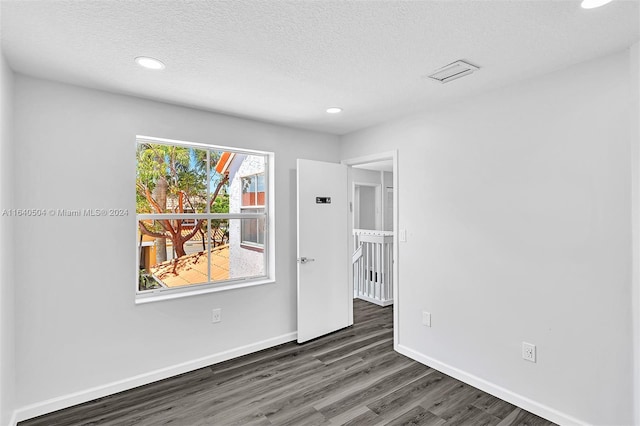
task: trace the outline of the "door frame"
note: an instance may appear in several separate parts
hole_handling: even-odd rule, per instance
[[[399,325],[400,295],[399,266],[400,262],[398,245],[399,241],[398,235],[399,231],[399,204],[398,200],[399,196],[399,152],[396,148],[395,150],[342,160],[341,163],[349,166],[348,176],[349,188],[353,186],[352,166],[391,159],[393,166],[393,186],[394,190],[393,195],[393,254],[394,258],[393,265],[393,298],[394,302],[393,313],[393,332],[394,350],[397,350],[399,343]],[[348,220],[349,225],[348,229],[349,235],[349,251],[353,254],[353,220]],[[349,268],[350,297],[353,297],[353,267]],[[349,191],[349,197],[348,201],[353,207],[353,191]],[[353,303],[350,304],[352,310]]]

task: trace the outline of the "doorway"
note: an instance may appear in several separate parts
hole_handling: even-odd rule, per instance
[[[382,306],[387,306],[394,311],[394,347],[397,343],[397,324],[398,300],[398,246],[397,229],[398,159],[397,150],[343,161],[349,168],[350,204],[350,238],[349,251],[352,257],[349,261],[352,265],[350,279],[354,286],[354,300],[359,299]]]

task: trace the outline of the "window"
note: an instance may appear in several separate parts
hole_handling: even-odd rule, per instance
[[[265,197],[265,185],[264,172],[243,177],[241,178],[242,186],[242,194],[241,211],[245,213],[253,213],[260,214],[264,213]],[[241,221],[241,244],[247,248],[262,249],[264,242],[264,221],[260,217],[255,219],[249,219]]]
[[[247,219],[242,221],[241,226],[241,244],[248,247],[253,247],[260,250],[264,244],[264,220],[259,218],[255,219]],[[242,208],[243,213],[263,213],[265,209],[250,209]]]
[[[269,238],[269,164],[273,154],[148,138],[137,138],[136,192],[138,272],[137,295],[143,297],[165,292],[187,292],[195,289],[228,287],[238,283],[257,282],[269,278],[267,249]]]
[[[261,173],[248,176],[242,177],[242,206],[264,206],[265,196],[264,173]]]

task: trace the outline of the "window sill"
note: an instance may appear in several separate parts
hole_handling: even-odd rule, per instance
[[[204,288],[181,291],[168,291],[136,295],[135,300],[135,305],[176,299],[224,291],[275,283],[275,279],[269,278],[263,278],[265,279],[254,280],[243,282],[235,282],[217,286],[213,286]]]
[[[264,252],[264,245],[260,245],[254,244],[256,245],[249,243],[241,242],[240,246],[241,248],[261,253]]]

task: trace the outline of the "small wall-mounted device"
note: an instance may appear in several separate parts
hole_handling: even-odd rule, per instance
[[[331,197],[316,197],[316,204],[331,204]]]

